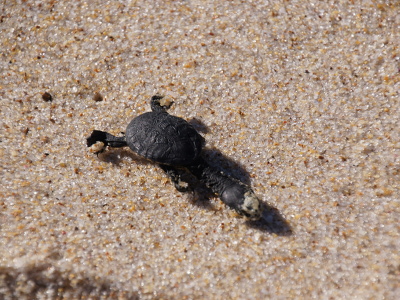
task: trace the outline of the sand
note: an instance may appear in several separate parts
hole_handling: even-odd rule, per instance
[[[0,5],[0,176],[0,299],[395,299],[400,293],[400,13],[398,1],[99,1],[29,1],[3,1]],[[177,191],[160,168],[125,149],[111,150],[97,157],[88,151],[84,140],[94,128],[120,134],[133,117],[150,110],[149,98],[158,92],[175,100],[170,113],[190,121],[208,141],[204,155],[210,163],[252,186],[266,209],[260,222],[249,222],[240,217],[199,184],[193,192],[183,194]]]

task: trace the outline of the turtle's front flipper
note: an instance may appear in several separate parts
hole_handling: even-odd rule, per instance
[[[160,163],[160,166],[172,181],[176,189],[180,192],[186,192],[192,190],[190,186],[185,182],[181,180],[181,175],[179,171],[174,167],[166,165],[161,165]]]
[[[92,148],[94,153],[99,153],[103,152],[105,147],[108,146],[116,148],[127,146],[125,136],[121,137],[117,137],[106,132],[101,131],[97,130],[94,130],[91,135],[87,138],[87,146]]]

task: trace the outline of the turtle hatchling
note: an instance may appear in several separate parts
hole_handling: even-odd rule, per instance
[[[258,220],[261,215],[261,206],[259,200],[249,186],[232,177],[225,174],[212,166],[203,158],[202,153],[204,138],[184,119],[170,115],[167,111],[172,104],[159,95],[151,97],[151,111],[138,116],[131,121],[126,129],[125,136],[119,137],[95,129],[87,140],[87,144],[91,151],[97,154],[103,151],[107,146],[116,148],[128,146],[133,151],[139,155],[156,163],[164,170],[174,184],[177,190],[182,192],[188,190],[181,182],[182,169],[190,172],[216,194],[225,204],[250,220]]]

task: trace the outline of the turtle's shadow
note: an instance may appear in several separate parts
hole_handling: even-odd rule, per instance
[[[261,200],[263,211],[261,219],[257,221],[245,221],[249,227],[265,232],[272,233],[283,236],[288,236],[292,234],[292,230],[290,226],[279,211]],[[223,155],[218,149],[203,149],[203,157],[212,166],[230,176],[237,179],[250,186],[250,177],[243,165]],[[182,169],[181,180],[187,183],[190,188],[193,192],[191,203],[202,208],[212,210],[213,206],[209,200],[215,196],[212,191],[199,181],[191,174]],[[119,166],[124,158],[130,158],[137,164],[155,164],[127,149],[111,149],[99,155],[99,160]]]
[[[196,118],[191,118],[193,119],[188,120],[188,124],[189,123],[200,133],[204,134],[209,132],[207,125],[206,125],[200,120]]]
[[[264,232],[273,233],[282,236],[290,236],[293,232],[291,227],[276,207],[271,206],[262,200],[261,205],[263,212],[259,221],[246,221],[246,223],[249,227],[257,229]],[[242,164],[226,156],[216,149],[203,149],[203,156],[207,161],[211,165],[228,175],[239,180],[249,186],[251,186],[251,182],[249,174]],[[210,198],[214,197],[213,193],[203,185],[203,187],[209,191],[209,194],[202,194],[203,199],[198,199],[208,203]]]
[[[122,162],[124,158],[129,158],[136,164],[141,165],[150,164],[154,164],[149,160],[143,157],[138,155],[132,151],[126,148],[110,148],[103,152],[98,154],[98,159],[101,161],[105,162],[110,163],[118,167],[120,167]]]
[[[282,215],[277,208],[271,206],[264,202],[260,202],[263,209],[262,217],[257,221],[246,221],[246,224],[250,227],[264,232],[273,233],[280,236],[290,236],[294,233],[289,223],[285,219]]]

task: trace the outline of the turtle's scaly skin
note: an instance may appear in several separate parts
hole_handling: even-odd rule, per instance
[[[260,218],[262,212],[259,201],[250,187],[214,168],[205,161],[201,155],[204,139],[186,120],[166,113],[169,107],[160,103],[162,96],[152,96],[151,103],[152,112],[145,113],[133,119],[128,126],[124,137],[116,137],[106,132],[94,130],[87,140],[88,147],[95,147],[97,153],[102,152],[106,146],[113,147],[122,147],[127,146],[136,153],[160,165],[163,170],[168,174],[178,190],[182,191],[186,190],[180,184],[180,175],[176,168],[184,168],[188,170],[221,198],[224,203],[249,219],[256,220]]]

